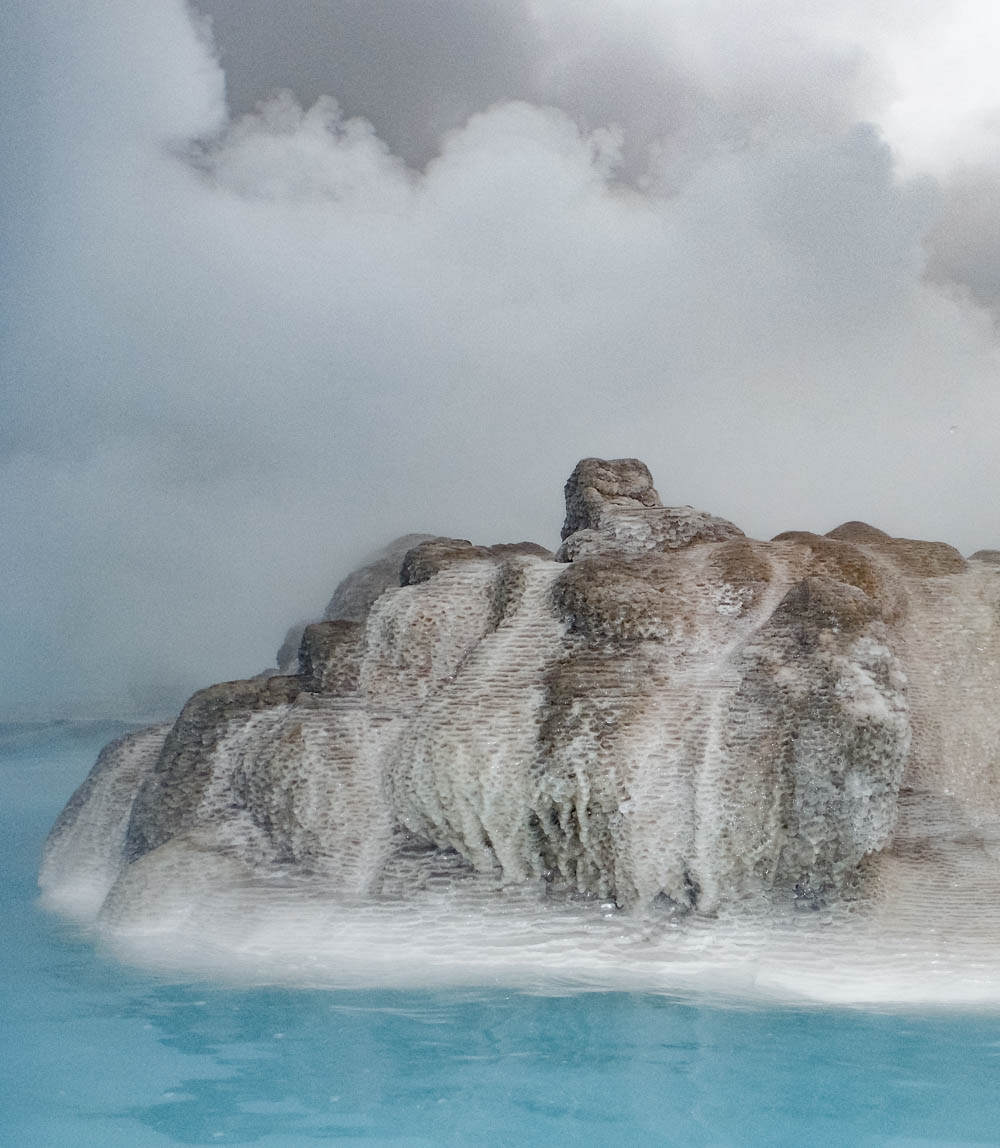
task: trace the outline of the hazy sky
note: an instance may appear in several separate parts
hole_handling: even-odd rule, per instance
[[[894,533],[947,539],[966,551],[999,545],[1000,87],[994,57],[1000,22],[994,2],[954,0],[202,0],[195,11],[178,0],[6,0],[0,15],[0,81],[6,114],[2,196],[2,563],[0,646],[6,668],[0,714],[9,717],[151,709],[209,681],[256,672],[270,662],[288,623],[320,611],[339,577],[367,550],[406,530],[439,531],[480,541],[558,540],[562,482],[581,455],[638,455],[650,465],[664,501],[695,504],[733,519],[756,537],[862,517]]]

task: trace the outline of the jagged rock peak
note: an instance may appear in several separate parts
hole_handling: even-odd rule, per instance
[[[609,460],[586,458],[579,461],[565,484],[566,516],[561,534],[563,540],[580,529],[600,529],[605,509],[608,505],[638,509],[663,506],[653,484],[652,476],[646,464],[635,458]]]
[[[565,487],[566,517],[562,531],[563,544],[556,556],[557,561],[566,562],[599,555],[626,555],[679,549],[699,542],[718,542],[744,537],[743,532],[731,522],[688,506],[664,507],[653,485],[652,477],[645,464],[636,459],[607,460],[587,458],[577,464]]]

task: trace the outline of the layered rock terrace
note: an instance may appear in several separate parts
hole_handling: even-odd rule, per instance
[[[894,537],[854,521],[821,535],[797,531],[756,542],[728,521],[689,508],[662,506],[647,467],[637,460],[584,459],[566,484],[566,518],[557,554],[531,542],[483,546],[453,539],[410,535],[340,583],[324,619],[292,632],[276,672],[195,693],[175,722],[127,736],[108,747],[49,835],[41,881],[51,901],[125,919],[152,891],[214,866],[231,881],[292,869],[345,899],[403,896],[434,878],[541,884],[558,895],[610,898],[621,907],[706,915],[763,900],[808,904],[891,896],[903,873],[936,865],[934,880],[948,880],[949,841],[972,841],[997,870],[993,827],[1000,821],[1000,575],[995,550],[964,558],[950,545]]]

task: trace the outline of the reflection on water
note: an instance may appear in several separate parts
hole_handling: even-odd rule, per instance
[[[6,943],[0,950],[0,1013],[5,1019],[0,1106],[0,1142],[24,1146],[219,1144],[306,1145],[327,1140],[370,1145],[637,1144],[730,1145],[997,1144],[1000,1125],[1000,1017],[973,1013],[914,1014],[728,1007],[721,1002],[614,993],[559,997],[517,995],[495,989],[411,992],[251,989],[165,981],[102,960],[90,944],[34,908],[34,869],[41,840],[58,807],[94,758],[95,744],[50,740],[46,747],[17,745],[0,756],[0,861],[7,877],[0,887]]]

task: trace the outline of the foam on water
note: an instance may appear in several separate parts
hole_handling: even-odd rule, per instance
[[[143,1148],[167,1144],[235,1143],[298,1148],[324,1141],[424,1146],[684,1144],[693,1148],[716,1146],[995,1144],[1000,1111],[995,1087],[1000,1015],[992,1009],[838,1008],[791,1007],[810,972],[826,977],[825,993],[836,999],[838,968],[819,966],[809,949],[814,912],[795,915],[804,939],[786,985],[768,986],[767,1008],[736,994],[707,965],[737,921],[712,936],[712,921],[687,919],[675,966],[691,965],[673,993],[575,992],[558,970],[598,970],[588,984],[613,982],[617,968],[599,964],[602,945],[639,921],[596,900],[554,901],[552,885],[536,886],[555,914],[532,904],[528,888],[481,889],[478,907],[460,861],[441,857],[409,919],[395,919],[388,902],[375,929],[340,904],[319,902],[306,881],[258,906],[248,921],[211,919],[208,901],[180,934],[153,933],[139,939],[158,968],[137,969],[106,962],[62,923],[32,910],[34,863],[47,825],[100,746],[91,732],[85,746],[61,734],[26,752],[0,755],[0,910],[5,927],[0,984],[0,1142],[13,1145]],[[348,969],[357,983],[402,977],[412,946],[422,990],[327,990]],[[903,937],[893,970],[951,939],[928,940],[924,920],[915,949]],[[216,888],[213,903],[229,912],[252,904],[257,893]],[[946,987],[949,965],[933,978],[909,982],[929,1000]],[[491,988],[491,968],[511,980],[516,971],[528,993]],[[445,987],[463,955],[475,988]],[[666,983],[662,953],[654,947],[647,983]],[[634,944],[617,941],[617,957],[639,964],[641,929]],[[373,945],[362,954],[381,963],[366,971],[349,951],[353,942]],[[745,986],[751,973],[753,931],[743,928]],[[407,895],[401,861],[384,897]],[[200,900],[197,883],[179,907],[182,913]],[[458,901],[457,870],[469,895]],[[204,974],[185,977],[184,961]],[[313,918],[300,914],[311,899]]]
[[[117,957],[161,971],[178,969],[229,982],[339,988],[380,987],[403,988],[485,984],[535,992],[606,990],[646,991],[670,994],[697,992],[759,1000],[878,1005],[907,1003],[1000,1006],[1000,971],[996,914],[963,913],[923,898],[919,913],[888,920],[864,914],[741,912],[710,919],[666,920],[619,910],[610,902],[553,900],[544,889],[484,887],[458,890],[450,875],[405,902],[375,899],[352,905],[322,897],[312,885],[285,878],[250,884],[220,867],[177,874],[188,879],[148,888],[145,914],[129,913],[127,924],[114,924],[114,908],[104,922],[103,939]]]

